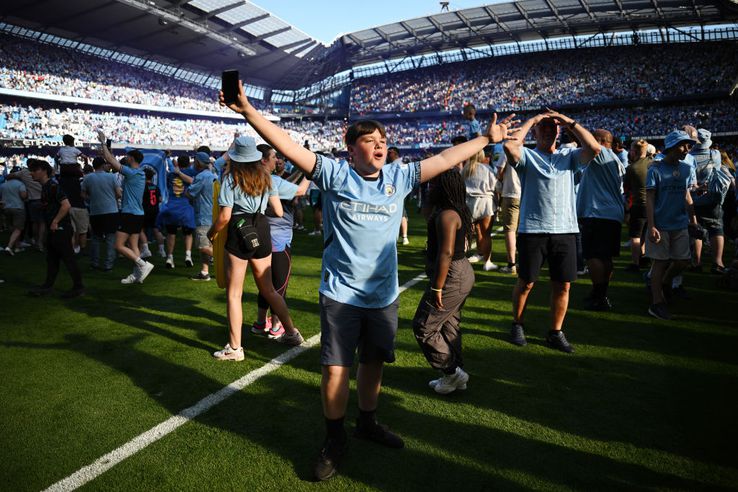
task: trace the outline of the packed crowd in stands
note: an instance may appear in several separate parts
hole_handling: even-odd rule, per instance
[[[738,52],[734,43],[720,44],[688,44],[605,48],[547,53],[539,53],[454,64],[356,80],[352,86],[351,113],[441,111],[460,111],[466,102],[471,101],[482,107],[495,107],[500,111],[538,110],[549,105],[586,104],[617,100],[657,100],[674,96],[720,92],[727,93],[735,79]]]
[[[0,69],[0,88],[20,90],[55,95],[86,98],[95,100],[147,105],[161,107],[222,112],[226,110],[217,105],[215,90],[116,62],[78,53],[73,56],[64,56],[70,52],[61,48],[7,36],[0,36],[0,55],[2,62]]]
[[[64,109],[0,104],[0,139],[26,139],[57,140],[65,133],[74,133],[80,142],[94,142],[96,128],[106,128],[114,142],[136,145],[155,145],[163,147],[190,146],[193,141],[208,141],[217,149],[226,149],[235,133],[257,136],[249,126],[222,121],[189,118],[175,119],[149,115],[117,112],[98,112],[80,109]],[[606,128],[623,140],[639,136],[658,136],[669,133],[671,121],[689,121],[695,125],[712,128],[716,133],[738,131],[738,122],[734,116],[738,109],[735,104],[715,103],[696,106],[620,108],[608,108],[569,113],[588,128]],[[386,122],[392,144],[421,148],[439,145],[448,145],[452,138],[464,133],[461,117],[448,119],[393,120]],[[343,120],[321,120],[301,119],[282,121],[283,127],[290,132],[294,140],[302,143],[307,141],[311,149],[341,148],[346,124]]]

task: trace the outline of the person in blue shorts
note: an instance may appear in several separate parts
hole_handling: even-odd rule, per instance
[[[686,268],[691,257],[689,234],[689,228],[698,226],[690,190],[694,174],[693,168],[685,159],[696,141],[684,131],[676,130],[667,135],[664,144],[664,159],[653,163],[649,168],[646,181],[647,240],[646,245],[646,256],[653,260],[651,271],[651,290],[652,302],[648,310],[649,314],[659,319],[667,320],[671,318],[666,302],[671,293],[673,279]]]
[[[359,356],[357,383],[359,414],[354,436],[393,448],[404,448],[404,441],[375,420],[384,363],[395,361],[394,341],[398,323],[398,272],[396,239],[398,235],[404,198],[421,182],[426,181],[453,167],[493,142],[498,142],[508,137],[508,129],[512,116],[497,124],[496,114],[485,135],[408,166],[386,165],[387,143],[384,126],[374,120],[357,121],[348,128],[345,137],[351,164],[318,155],[294,142],[286,132],[262,116],[248,101],[240,84],[239,96],[229,108],[245,117],[249,124],[271,145],[311,179],[322,192],[324,220],[323,255],[319,302],[321,319],[321,392],[326,428],[326,437],[314,469],[315,478],[323,481],[333,476],[347,448],[348,439],[343,425],[349,394],[349,376],[357,348]],[[225,103],[221,92],[221,106]]]
[[[549,347],[569,353],[574,351],[564,335],[562,328],[568,306],[570,283],[577,278],[576,235],[579,231],[577,223],[574,184],[574,176],[578,169],[599,155],[601,148],[590,132],[573,119],[560,113],[549,110],[526,121],[517,132],[520,138],[516,140],[508,140],[504,145],[507,161],[519,174],[522,189],[517,244],[519,257],[518,278],[513,291],[513,320],[510,336],[510,342],[521,347],[527,345],[524,331],[523,318],[529,295],[533,288],[544,262],[548,262],[552,289],[551,298],[551,327],[545,339]],[[561,125],[570,130],[581,144],[580,150],[569,147],[556,148]],[[537,145],[532,149],[523,147],[523,138],[532,129]]]
[[[187,189],[192,183],[197,172],[191,165],[189,157],[185,155],[178,157],[175,164],[167,170],[166,180],[168,195],[166,203],[161,206],[157,221],[158,229],[166,231],[166,241],[167,257],[165,261],[166,268],[173,269],[175,266],[173,254],[176,242],[176,230],[181,229],[184,238],[185,248],[185,267],[192,267],[193,263],[191,256],[191,251],[193,243],[193,234],[195,230],[195,211],[186,194]]]
[[[120,281],[124,284],[143,283],[155,266],[140,258],[139,243],[139,235],[144,225],[144,212],[142,204],[142,199],[145,186],[145,173],[140,167],[143,160],[143,155],[138,149],[126,152],[125,165],[121,164],[112,154],[106,143],[107,139],[103,131],[98,131],[102,154],[106,162],[123,176],[121,208],[115,242],[115,249],[134,264],[134,269],[132,273]]]

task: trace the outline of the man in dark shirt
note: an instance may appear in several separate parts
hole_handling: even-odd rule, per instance
[[[632,261],[627,270],[635,272],[639,271],[642,258],[644,254],[642,238],[645,238],[646,218],[646,179],[648,168],[653,159],[647,155],[648,142],[642,139],[633,142],[629,156],[631,160],[630,164],[626,170],[624,181],[624,188],[631,202],[629,224],[629,233],[631,248]]]
[[[90,223],[89,218],[89,213],[86,207],[81,191],[81,182],[84,176],[82,169],[77,163],[73,164],[64,164],[60,165],[59,183],[68,199],[70,203],[71,207],[69,214],[72,223],[73,231],[73,243],[75,254],[86,248],[87,238]]]
[[[55,180],[51,178],[52,168],[46,161],[36,160],[29,165],[29,170],[34,180],[42,185],[41,194],[41,200],[44,220],[48,229],[46,241],[46,250],[47,270],[46,281],[40,286],[29,291],[29,295],[38,296],[51,294],[59,270],[60,262],[64,263],[73,281],[73,285],[71,289],[63,294],[63,298],[71,298],[80,296],[84,294],[81,273],[76,262],[72,245],[72,226],[69,214],[71,205],[60,185]]]

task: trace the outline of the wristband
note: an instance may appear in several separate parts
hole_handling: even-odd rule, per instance
[[[431,290],[435,292],[442,292],[443,289],[441,288],[437,288],[439,289],[432,287],[431,286]]]
[[[567,128],[572,129],[576,126],[578,122],[575,120],[574,120],[569,124],[568,123]]]

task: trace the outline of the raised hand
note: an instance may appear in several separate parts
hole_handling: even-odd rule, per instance
[[[106,144],[107,139],[105,134],[102,129],[98,129],[97,132],[98,139],[101,144],[104,145]]]
[[[499,123],[497,123],[497,114],[495,113],[488,127],[486,135],[493,143],[497,143],[507,139],[508,140],[515,140],[518,138],[512,130],[520,121],[514,119],[515,115],[514,113],[505,118]]]
[[[246,96],[243,87],[243,83],[239,79],[239,89],[237,97],[235,101],[229,104],[225,104],[224,96],[222,91],[219,92],[219,103],[221,106],[225,106],[237,113],[241,114],[245,114],[246,111],[252,107]]]

